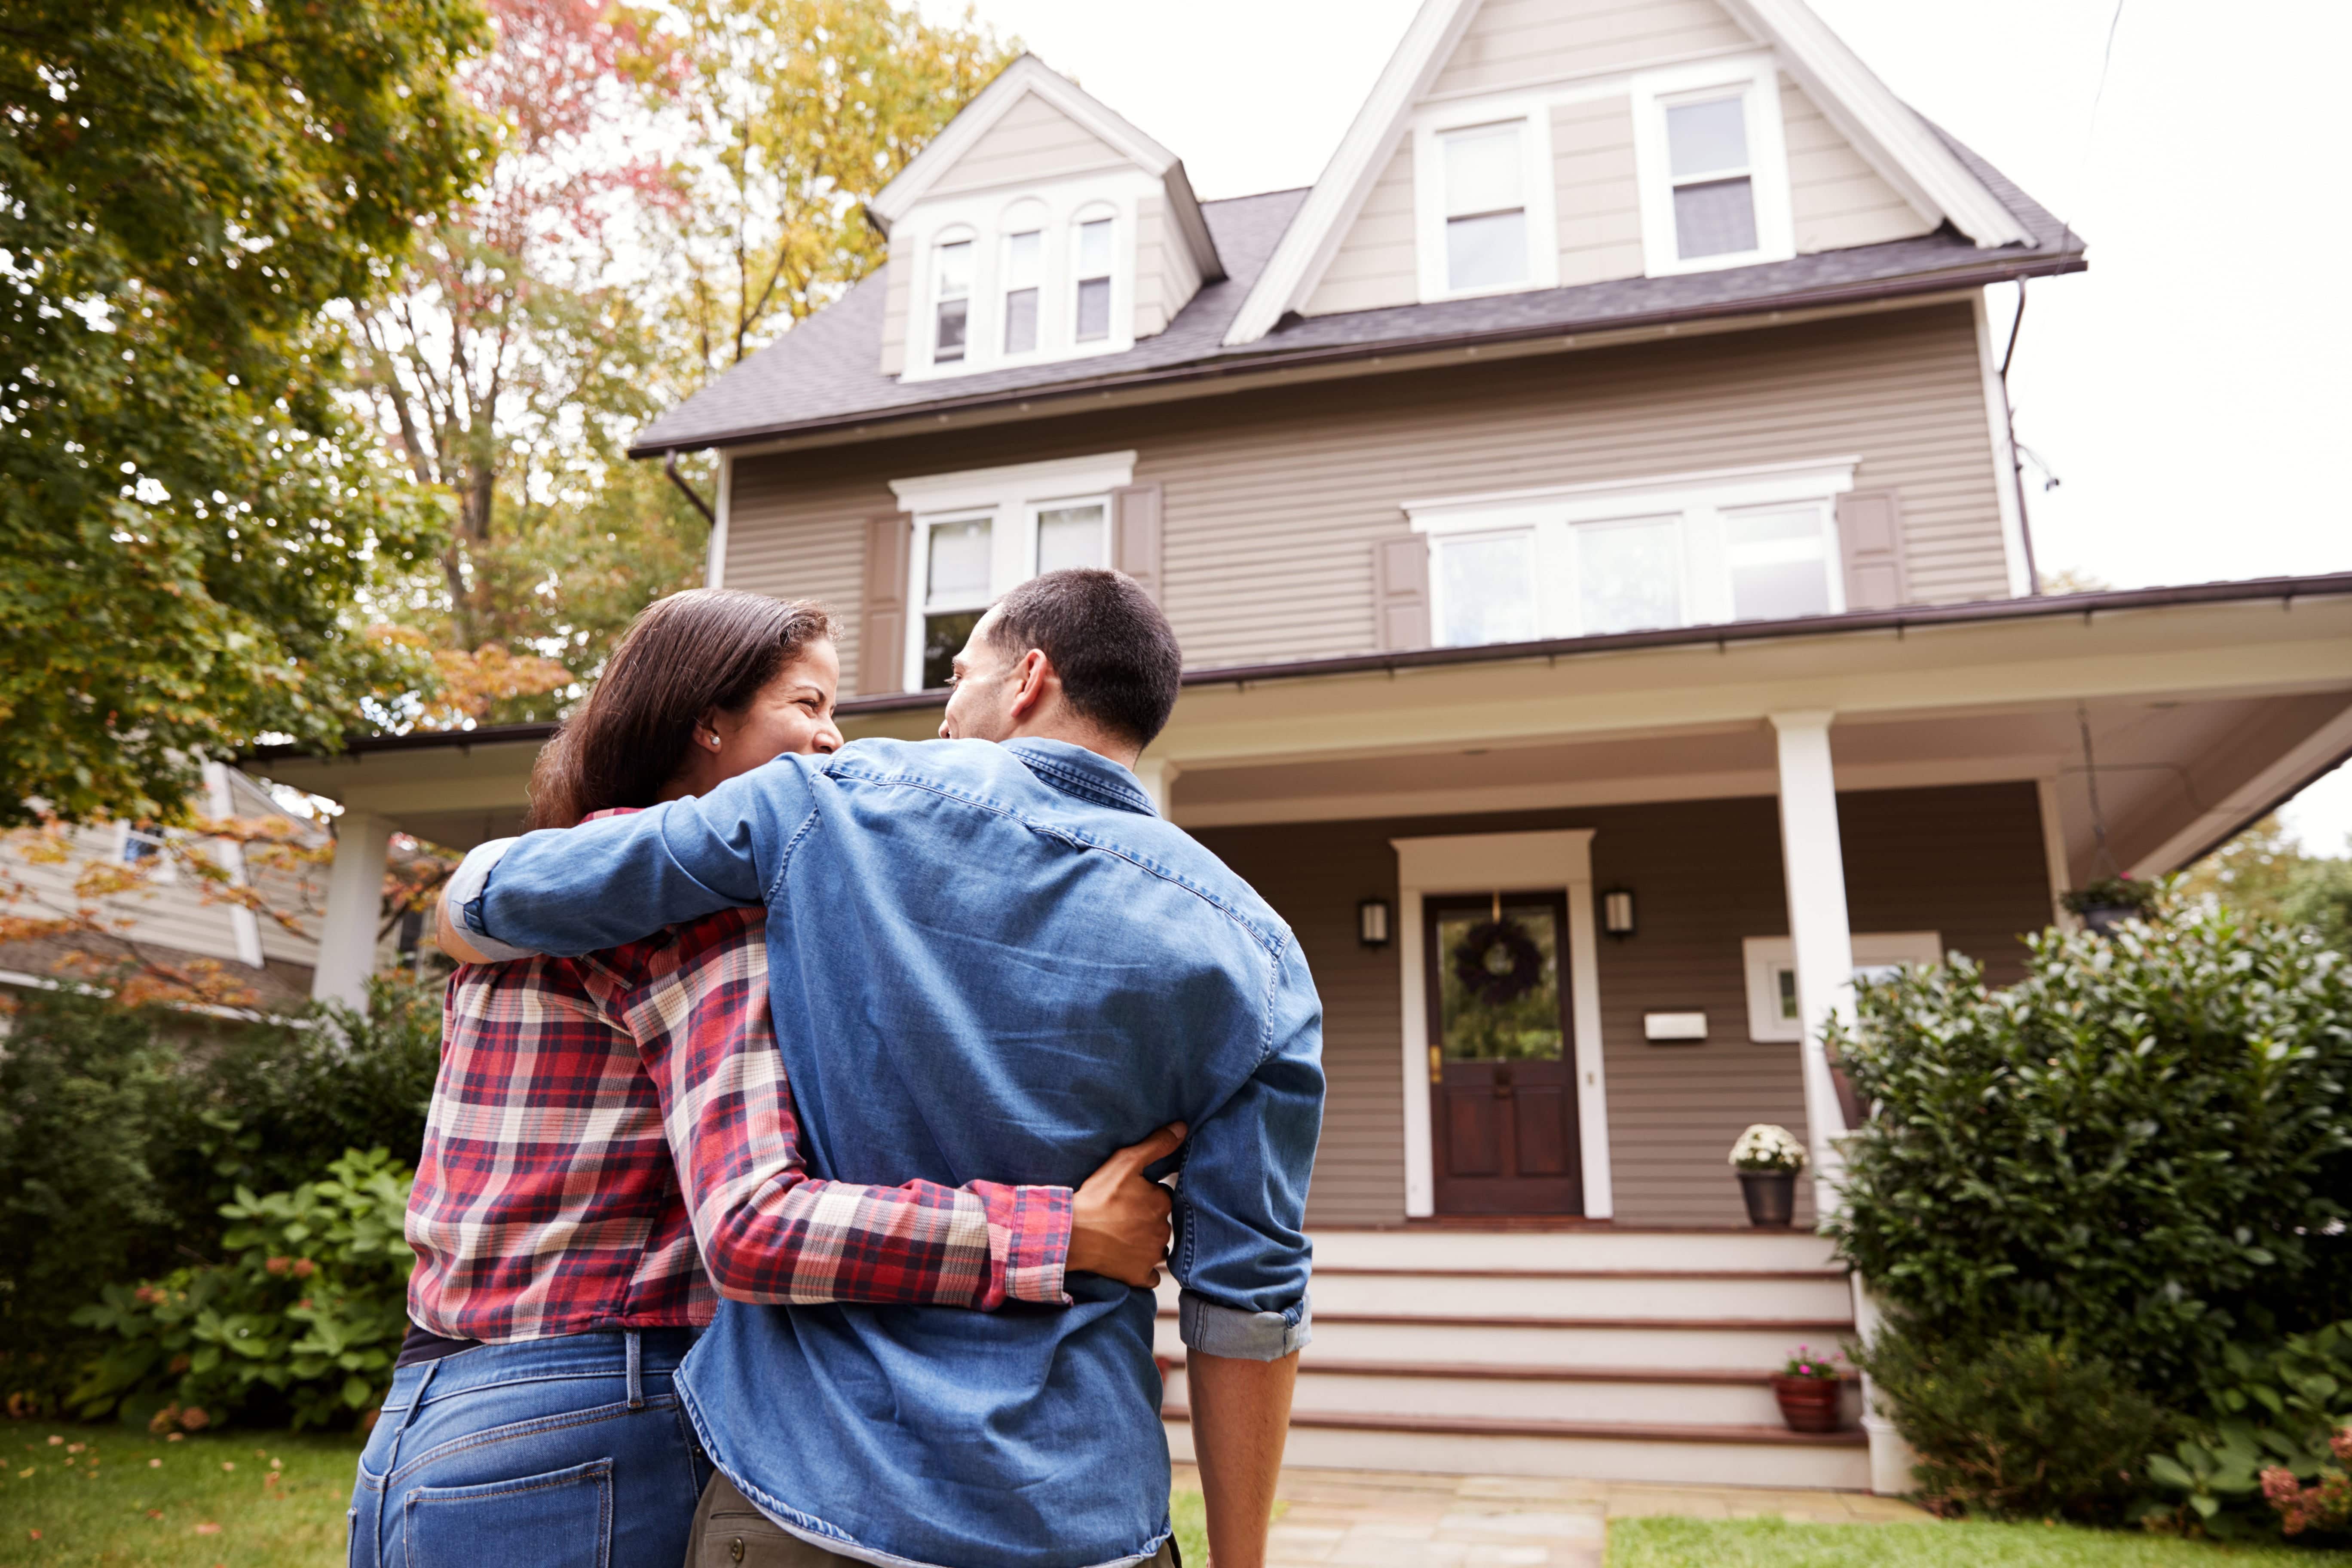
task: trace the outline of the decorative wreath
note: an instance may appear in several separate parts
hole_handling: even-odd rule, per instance
[[[1506,1005],[1532,990],[1542,979],[1543,955],[1515,921],[1505,920],[1484,922],[1472,928],[1452,952],[1454,977],[1474,997],[1489,1005]]]

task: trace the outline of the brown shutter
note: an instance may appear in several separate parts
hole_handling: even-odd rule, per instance
[[[859,647],[857,690],[860,695],[893,693],[907,689],[905,645],[908,626],[907,599],[912,531],[911,520],[901,513],[870,519],[866,526],[863,601],[858,629]]]
[[[1891,490],[1849,492],[1837,500],[1836,515],[1843,563],[1848,610],[1889,609],[1908,601],[1897,492]]]
[[[1381,648],[1394,650],[1422,648],[1431,645],[1431,627],[1429,596],[1429,546],[1425,537],[1418,536],[1381,541],[1375,545],[1377,631]]]
[[[1156,602],[1162,602],[1161,574],[1162,541],[1162,489],[1158,483],[1125,486],[1112,490],[1112,564],[1141,585]]]

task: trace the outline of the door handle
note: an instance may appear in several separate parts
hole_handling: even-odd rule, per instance
[[[1433,1045],[1428,1049],[1429,1080],[1432,1084],[1441,1084],[1443,1080],[1443,1061],[1442,1047]]]

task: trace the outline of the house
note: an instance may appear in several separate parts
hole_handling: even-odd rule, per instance
[[[1203,202],[1174,153],[1032,57],[1008,67],[870,205],[890,250],[884,269],[645,430],[636,457],[715,448],[721,459],[709,580],[840,608],[851,735],[928,736],[939,723],[944,661],[990,599],[1040,569],[1114,563],[1159,596],[1188,651],[1184,698],[1140,770],[1162,807],[1258,887],[1297,930],[1326,1000],[1329,1109],[1310,1204],[1319,1268],[1289,1457],[1304,1464],[1908,1489],[1890,1426],[1813,1438],[1780,1430],[1763,1377],[1795,1343],[1832,1342],[1869,1318],[1869,1296],[1809,1233],[1850,1116],[1817,1036],[1859,969],[1967,953],[2004,983],[2072,886],[2182,867],[2352,752],[2352,575],[2041,596],[1983,297],[1990,287],[2082,270],[2084,242],[1965,145],[1904,106],[1799,0],[1427,0],[1315,186]],[[272,775],[343,800],[355,866],[397,826],[458,846],[514,821],[538,731],[384,740],[332,761],[270,760]],[[1794,1234],[1749,1230],[1725,1152],[1757,1121],[1796,1129],[1815,1161]],[[1181,1368],[1168,1393],[1171,1440],[1185,1452]]]

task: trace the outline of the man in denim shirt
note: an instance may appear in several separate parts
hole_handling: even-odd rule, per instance
[[[1300,1226],[1323,1100],[1320,1006],[1293,933],[1248,886],[1153,809],[1129,768],[1173,709],[1181,661],[1171,629],[1139,587],[1116,573],[1076,570],[1034,578],[991,609],[959,658],[941,744],[861,741],[829,757],[784,756],[711,791],[616,819],[482,847],[451,883],[459,956],[593,952],[726,906],[766,905],[774,1020],[815,1173],[836,1180],[1077,1184],[1110,1152],[1172,1121],[1187,1121],[1173,1249],[1194,1436],[1217,1568],[1258,1568],[1307,1312],[1309,1244]],[[1171,1561],[1151,1292],[1073,1274],[1066,1309],[971,1313],[918,1307],[725,1305],[677,1378],[697,1430],[727,1480],[795,1542],[773,1560],[1001,1568],[1071,1568]]]

